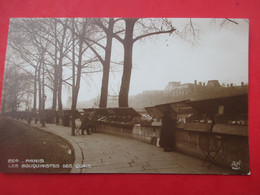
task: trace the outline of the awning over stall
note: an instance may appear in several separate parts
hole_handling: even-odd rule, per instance
[[[90,116],[93,120],[98,122],[112,125],[116,125],[131,126],[135,123],[137,123],[133,120],[138,117],[141,117],[141,115],[132,108],[85,108],[87,109],[83,109],[85,113],[86,114]]]
[[[235,115],[243,113],[248,113],[248,94],[244,94],[242,95],[230,96],[226,97],[210,99],[201,100],[195,101],[190,101],[186,103],[190,105],[190,106],[197,110],[199,113],[203,113],[211,115],[220,114],[233,114]]]
[[[166,110],[171,111],[177,114],[177,115],[191,113],[192,111],[192,107],[187,104],[185,104],[189,101],[187,100],[183,101],[175,102],[170,103],[157,105],[152,107],[145,107],[146,110],[152,117],[160,119],[161,118],[162,118]]]
[[[187,101],[175,102],[164,104],[157,105],[152,107],[145,107],[146,111],[154,118],[161,119],[165,111],[168,110],[173,112],[179,116],[186,117],[184,115],[189,116],[193,115],[193,120],[197,117],[203,117],[200,119],[208,119],[214,117],[221,123],[233,122],[241,120],[241,123],[247,123],[248,113],[248,94],[239,95],[217,98],[207,99],[192,101]]]
[[[96,114],[106,116],[110,116],[112,115],[117,116],[121,116],[121,117],[125,116],[129,116],[133,118],[137,117],[141,117],[141,115],[132,108],[128,108],[128,107],[126,108],[87,108],[83,109],[85,113],[90,113],[94,111]]]

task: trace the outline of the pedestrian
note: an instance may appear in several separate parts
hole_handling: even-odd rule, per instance
[[[175,116],[171,116],[171,114],[169,110],[166,110],[162,119],[162,126],[161,130],[160,139],[159,143],[160,147],[164,148],[165,153],[166,152],[171,151],[175,148],[176,141],[175,139],[176,123],[176,118]],[[175,115],[174,113],[173,115]]]
[[[82,135],[84,135],[84,131],[86,130],[88,135],[90,134],[89,129],[89,118],[87,114],[85,114],[82,116],[80,129],[82,130]]]
[[[89,129],[91,129],[91,133],[96,133],[96,130],[95,117],[96,112],[94,111],[92,111],[89,115],[88,119],[89,117]]]
[[[28,111],[27,114],[27,123],[30,124],[31,124],[32,118],[33,120],[33,116],[32,112]]]
[[[39,118],[38,113],[36,111],[34,114],[35,125],[37,125]]]

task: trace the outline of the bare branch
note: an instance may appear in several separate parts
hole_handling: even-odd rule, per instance
[[[134,41],[135,42],[143,38],[154,35],[164,34],[168,34],[169,32],[169,34],[173,33],[176,29],[172,29],[167,31],[162,31],[154,32],[142,35],[135,38]]]

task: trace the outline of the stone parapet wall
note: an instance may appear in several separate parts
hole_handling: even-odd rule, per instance
[[[244,173],[249,173],[249,153],[248,136],[247,132],[248,126],[234,125],[216,125],[212,128],[212,124],[202,123],[192,124],[179,124],[176,130],[176,149],[177,151],[203,159],[205,158],[205,153],[202,151],[206,149],[211,145],[212,145],[216,136],[221,138],[223,143],[215,159],[219,165],[220,165],[234,169],[238,169],[240,171]],[[158,146],[159,146],[159,143],[161,127],[159,126],[146,126],[136,125],[132,128],[115,127],[110,125],[101,124],[103,125],[97,125],[97,132],[107,133],[119,136],[131,138],[135,139]],[[204,166],[210,165],[206,162]],[[234,167],[234,164],[239,165]]]

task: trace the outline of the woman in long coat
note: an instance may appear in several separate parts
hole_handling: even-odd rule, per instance
[[[160,147],[163,147],[165,152],[170,151],[172,151],[175,147],[175,137],[176,123],[176,119],[174,119],[170,116],[170,112],[168,111],[166,111],[162,119],[162,126],[160,138],[160,142],[159,143]]]

